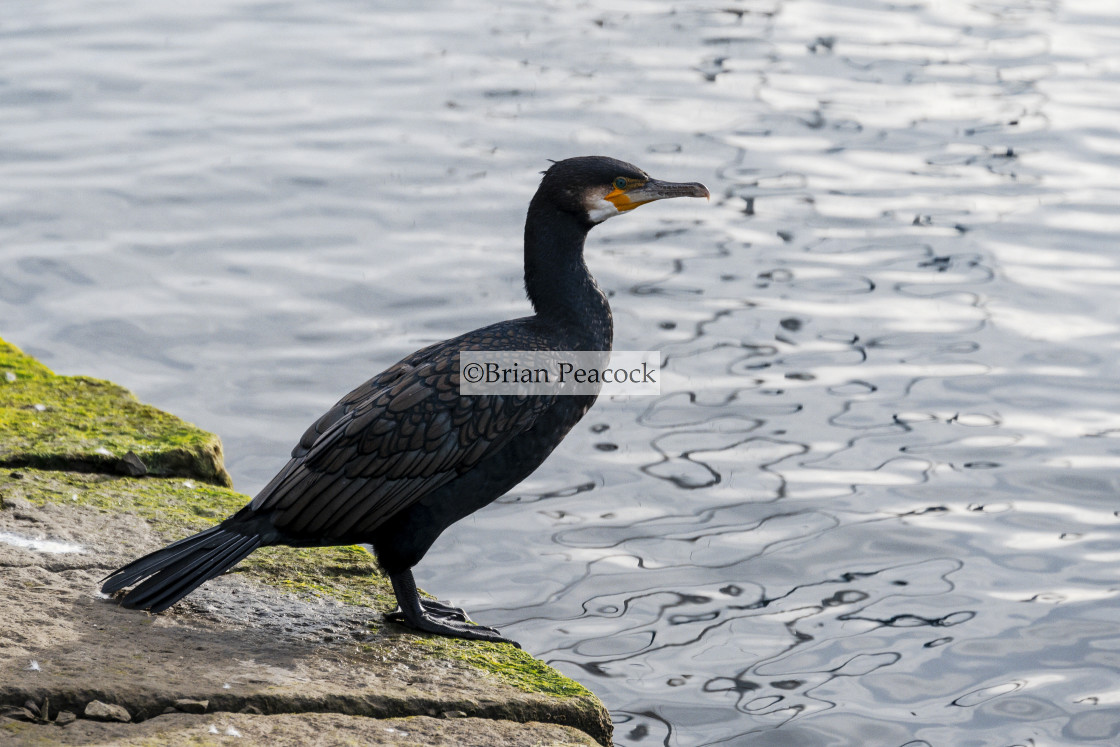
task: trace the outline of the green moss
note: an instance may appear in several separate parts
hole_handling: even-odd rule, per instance
[[[50,502],[93,507],[108,512],[136,515],[146,520],[167,539],[177,539],[189,533],[208,527],[237,510],[247,502],[247,497],[232,490],[188,479],[119,478],[104,474],[21,469],[0,471],[0,494],[22,497],[38,506]]]
[[[240,564],[239,568],[268,584],[289,590],[317,596],[326,596],[343,603],[374,608],[386,613],[396,607],[396,601],[387,578],[381,570],[372,554],[359,545],[338,547],[308,548],[272,547],[260,549]]]
[[[14,346],[0,339],[0,464],[51,469],[115,472],[126,453],[133,452],[153,475],[190,477],[221,485],[232,484],[223,464],[221,444],[219,438],[156,408],[138,402],[129,391],[110,382],[84,377],[58,376]]]
[[[459,660],[498,676],[503,681],[527,692],[547,694],[559,697],[594,697],[591,692],[578,683],[564,676],[551,667],[522,650],[506,644],[479,642],[433,636],[419,639],[418,643],[430,652],[431,658]]]

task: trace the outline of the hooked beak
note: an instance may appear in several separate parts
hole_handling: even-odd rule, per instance
[[[710,199],[710,193],[704,185],[699,183],[676,183],[650,179],[644,183],[627,189],[614,189],[603,198],[612,203],[619,212],[631,210],[641,205],[663,199],[679,197],[701,197]]]

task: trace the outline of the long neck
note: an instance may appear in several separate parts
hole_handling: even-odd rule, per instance
[[[574,215],[560,210],[538,195],[530,204],[525,227],[525,282],[527,294],[539,319],[562,330],[588,349],[610,349],[613,335],[613,319],[607,298],[586,267],[583,256],[584,243],[590,224],[582,222]]]

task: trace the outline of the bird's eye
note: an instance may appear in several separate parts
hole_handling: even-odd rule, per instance
[[[618,189],[624,189],[629,181],[624,177],[619,177],[614,180],[614,186]]]

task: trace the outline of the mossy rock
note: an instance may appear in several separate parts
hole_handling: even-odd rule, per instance
[[[227,487],[233,483],[224,467],[221,443],[217,437],[156,408],[139,402],[129,391],[111,382],[80,376],[60,376],[0,338],[0,465],[23,466],[59,470],[134,474],[145,469],[150,475],[187,477]]]
[[[251,499],[230,489],[179,479],[124,478],[98,474],[19,469],[0,471],[0,500],[25,500],[36,507],[51,504],[92,508],[108,514],[121,514],[142,518],[154,529],[162,542],[168,543],[212,526],[244,505]],[[299,548],[277,546],[259,549],[233,569],[232,573],[278,589],[388,613],[397,605],[391,586],[372,554],[362,546]],[[521,691],[560,697],[594,697],[584,687],[521,650],[505,645],[401,632],[397,637],[410,639],[410,655],[431,659],[454,659],[487,672]],[[129,548],[137,556],[156,547]],[[388,641],[370,641],[370,649],[388,645]]]

